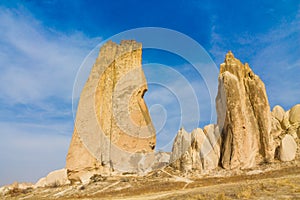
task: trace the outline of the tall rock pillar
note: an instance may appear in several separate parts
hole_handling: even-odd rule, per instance
[[[273,140],[270,133],[271,131],[271,115],[269,103],[264,84],[258,76],[254,74],[247,63],[243,64],[229,51],[226,55],[225,61],[220,66],[218,93],[216,100],[218,119],[218,126],[220,127],[222,140],[221,155],[221,163],[223,167],[227,169],[242,168],[250,168],[259,162],[271,161],[274,156]]]
[[[141,65],[142,45],[134,41],[122,41],[120,45],[110,41],[104,44],[86,82],[81,94],[76,115],[74,131],[66,161],[66,167],[68,171],[68,175],[70,179],[80,179],[81,175],[90,172],[103,172],[107,169],[121,171],[135,171],[138,163],[137,154],[145,154],[153,152],[156,144],[155,130],[153,125],[145,103],[143,97],[147,89],[147,83]]]

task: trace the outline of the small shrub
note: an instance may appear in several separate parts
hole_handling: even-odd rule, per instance
[[[108,178],[106,177],[105,177],[99,174],[94,174],[90,179],[91,181],[90,182],[92,183],[97,182],[104,181]]]

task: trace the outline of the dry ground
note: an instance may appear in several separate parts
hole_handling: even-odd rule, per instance
[[[147,199],[170,199],[174,200],[185,199],[300,199],[300,169],[299,162],[295,162],[278,165],[266,165],[250,171],[232,171],[228,175],[228,171],[220,169],[209,175],[195,176],[191,174],[184,175],[173,171],[168,167],[164,169],[153,172],[146,176],[142,177],[129,175],[125,176],[103,178],[103,177],[88,185],[82,185],[58,187],[54,186],[50,188],[43,188],[24,190],[16,190],[5,196],[4,199],[87,199],[130,199],[134,200]]]

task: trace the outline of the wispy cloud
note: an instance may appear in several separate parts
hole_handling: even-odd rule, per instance
[[[53,96],[57,96],[70,99],[72,87],[77,69],[84,58],[93,46],[94,47],[100,40],[100,38],[91,39],[79,32],[68,35],[63,34],[43,26],[40,22],[33,18],[25,9],[13,10],[0,7],[0,29],[1,27],[0,38],[1,48],[0,59],[1,73],[0,78],[1,84],[0,88],[2,92],[1,98],[9,99],[13,103],[26,103],[44,99]]]
[[[15,181],[35,181],[40,177],[45,175],[51,170],[64,167],[66,154],[73,128],[72,103],[72,94],[73,84],[77,70],[83,60],[90,50],[100,42],[102,38],[90,38],[79,32],[75,32],[67,34],[61,33],[49,28],[40,21],[34,18],[29,11],[22,7],[11,9],[5,8],[0,6],[0,43],[1,47],[0,54],[0,67],[1,71],[0,78],[0,125],[1,135],[0,146],[1,150],[0,157],[1,161],[0,170],[0,185]]]

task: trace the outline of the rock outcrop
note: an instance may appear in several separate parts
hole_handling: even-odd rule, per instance
[[[205,147],[202,151],[203,166],[203,169],[209,169],[207,170],[214,169],[218,166],[220,158],[220,154],[221,140],[219,128],[217,125],[211,124],[206,126],[205,126],[203,130],[207,139],[206,141],[205,139],[205,143],[207,143],[206,148]]]
[[[191,143],[191,135],[183,128],[181,128],[178,132],[174,141],[172,149],[172,153],[170,159],[171,166],[172,166],[176,169],[180,170],[185,171],[191,170],[192,166],[192,162],[190,153]]]
[[[300,104],[297,104],[288,111],[290,112],[287,112],[286,117],[290,120],[286,120],[286,126],[288,127],[287,132],[289,134],[293,136],[295,140],[296,138],[300,139]]]
[[[278,138],[284,133],[283,129],[284,126],[283,122],[284,124],[285,115],[286,115],[284,110],[281,106],[277,105],[273,108],[271,115],[272,115],[272,124],[271,133],[274,138],[274,139],[276,146],[278,146],[280,141],[278,141]]]
[[[191,133],[186,132],[183,128],[180,129],[176,137],[173,145],[172,152],[170,160],[170,165],[174,168],[183,172],[196,171],[202,172],[211,170],[216,168],[218,165],[220,157],[220,150],[221,140],[218,127],[216,125],[210,124],[204,128],[204,132],[201,128],[194,129]]]
[[[292,161],[295,157],[294,152],[296,155],[297,149],[297,143],[300,143],[300,104],[297,104],[289,110],[285,112],[283,108],[277,105],[273,108],[272,113],[272,130],[271,132],[274,138],[276,150],[275,157],[282,161]]]
[[[98,57],[92,69],[89,77],[82,91],[77,110],[74,131],[66,161],[66,167],[69,179],[73,181],[80,181],[86,174],[105,173],[112,171],[134,171],[138,170],[138,158],[141,159],[145,154],[153,152],[156,144],[155,130],[150,118],[147,107],[143,99],[143,95],[147,90],[147,85],[141,65],[142,45],[134,41],[122,41],[120,45],[109,40],[101,49]]]
[[[243,64],[229,51],[226,55],[224,63],[220,65],[219,83],[218,94],[216,100],[218,119],[218,124],[220,128],[222,136],[221,159],[222,166],[227,169],[242,168],[250,168],[256,165],[257,162],[266,161],[272,161],[274,154],[273,140],[271,134],[271,117],[270,108],[264,84],[258,76],[254,74],[247,63]]]
[[[291,161],[295,159],[297,149],[297,145],[294,139],[291,135],[287,134],[286,134],[282,140],[281,139],[279,154],[279,159],[282,161]]]
[[[45,177],[41,178],[34,186],[35,188],[40,187],[57,187],[66,185],[70,184],[70,182],[67,176],[67,170],[65,169],[59,169],[61,170],[56,170],[51,172]]]

